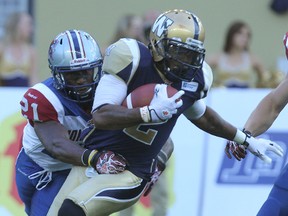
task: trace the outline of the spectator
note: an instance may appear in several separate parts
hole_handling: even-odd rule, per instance
[[[159,11],[153,10],[149,10],[145,12],[143,16],[144,26],[144,32],[145,40],[146,42],[144,43],[148,44],[149,43],[149,39],[151,27],[152,26],[154,22],[161,13]]]
[[[140,41],[145,42],[144,31],[144,25],[142,17],[137,15],[127,14],[118,20],[117,27],[113,38],[111,42],[113,43],[117,41],[118,39],[123,38],[132,38]]]
[[[33,27],[33,22],[32,18],[28,13],[22,12],[18,12],[11,15],[7,20],[5,27],[5,34],[3,40],[0,45],[0,86],[30,86],[36,83],[37,79],[36,58],[36,51],[32,43]]]
[[[251,38],[251,29],[245,22],[241,21],[234,21],[229,27],[225,39],[223,50],[221,53],[218,53],[207,58],[207,62],[212,67],[214,76],[214,80],[213,87],[237,87],[248,88],[265,87],[265,78],[266,76],[264,67],[258,58],[258,57],[251,53],[249,49]]]

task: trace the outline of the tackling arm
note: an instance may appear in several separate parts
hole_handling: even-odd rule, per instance
[[[288,74],[279,86],[273,90],[266,96],[262,99],[255,109],[251,114],[246,123],[244,127],[247,131],[251,132],[252,136],[257,136],[265,132],[270,127],[288,102]]]
[[[115,174],[124,171],[128,162],[121,155],[114,153],[110,151],[105,151],[89,150],[82,147],[75,142],[70,140],[68,132],[63,125],[55,121],[49,121],[44,123],[36,122],[34,124],[35,132],[49,153],[54,157],[64,162],[80,166],[90,166],[94,168],[97,172],[102,174],[104,173]]]
[[[55,121],[48,121],[46,122],[34,122],[34,128],[37,135],[47,151],[54,157],[64,162],[76,165],[84,166],[81,160],[81,156],[85,149],[69,139],[69,134],[65,127],[61,124]]]
[[[277,144],[269,140],[261,139],[255,139],[251,134],[246,131],[241,131],[223,119],[213,110],[209,107],[207,107],[205,113],[198,119],[192,121],[196,126],[205,131],[213,135],[235,141],[235,142],[248,148],[249,151],[262,160],[269,163],[273,160],[266,155],[266,151],[271,151],[280,156],[283,156],[283,149]]]
[[[286,75],[285,79],[272,91],[266,96],[262,99],[254,111],[252,112],[245,125],[244,130],[248,131],[245,133],[250,133],[255,136],[257,136],[265,132],[273,123],[283,109],[286,105],[288,101],[288,76]],[[228,157],[231,158],[230,150],[234,156],[238,161],[245,157],[246,154],[245,149],[241,148],[238,144],[234,142],[228,141],[226,146],[225,151]],[[283,152],[282,148],[275,143],[270,142],[268,146],[266,142],[266,148],[264,144],[262,144],[265,148],[261,150],[257,149],[259,154],[266,150],[270,150],[283,157]],[[284,36],[283,41],[286,53],[288,59],[288,31]],[[266,161],[270,162],[269,158],[266,158]],[[259,156],[263,161],[263,156]],[[253,155],[256,153],[252,151]],[[252,150],[248,148],[250,151]]]

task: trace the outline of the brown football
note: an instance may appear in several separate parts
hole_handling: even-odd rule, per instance
[[[123,102],[122,101],[122,106],[129,107],[127,108],[132,108],[141,107],[149,105],[154,95],[154,90],[156,83],[150,83],[141,86],[132,91],[130,94],[129,93]],[[178,90],[168,85],[167,88],[168,97],[172,97],[174,94],[178,92]]]

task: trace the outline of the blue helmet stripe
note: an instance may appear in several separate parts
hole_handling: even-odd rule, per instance
[[[200,31],[199,26],[199,24],[197,18],[192,14],[191,14],[193,18],[195,31],[194,38],[194,39],[198,40]]]
[[[76,57],[77,58],[82,58],[82,52],[81,52],[79,43],[78,38],[76,34],[78,34],[74,31],[70,31],[70,33],[73,41]]]

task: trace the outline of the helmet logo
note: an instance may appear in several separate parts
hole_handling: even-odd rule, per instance
[[[156,34],[159,38],[160,37],[164,34],[165,30],[167,30],[168,27],[172,25],[174,21],[165,16],[163,16],[161,17],[154,22],[156,23],[154,23],[151,31],[154,33],[156,32]]]
[[[71,66],[83,63],[87,61],[87,59],[85,58],[81,58],[79,59],[74,59],[70,61],[70,64]]]

